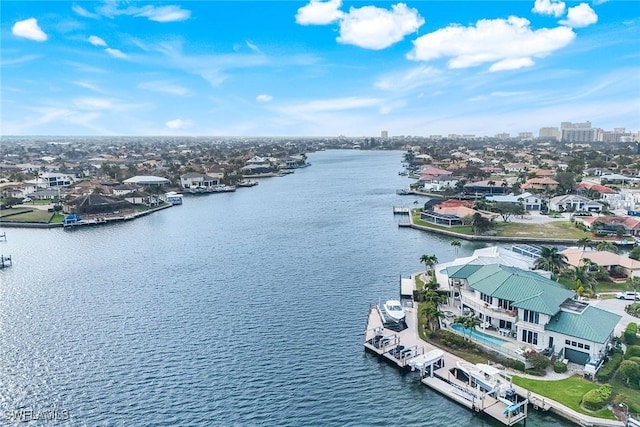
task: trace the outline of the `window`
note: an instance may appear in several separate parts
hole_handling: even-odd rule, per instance
[[[578,343],[578,348],[584,348],[584,347],[583,343]]]
[[[590,345],[585,345],[584,348],[586,350],[590,350]]]
[[[499,328],[504,329],[512,329],[512,322],[503,320],[500,320],[499,323]]]
[[[538,335],[536,332],[528,331],[523,329],[522,332],[522,341],[530,344],[537,345],[538,343]]]
[[[513,309],[511,301],[500,299],[498,299],[498,306],[503,309],[507,310],[511,310]]]
[[[571,344],[574,348],[575,347],[577,346],[577,343],[574,341],[572,341]]]
[[[528,310],[524,310],[524,321],[526,322],[538,324],[539,322],[539,313],[537,312],[532,311]]]
[[[492,297],[488,295],[481,293],[481,299],[485,302],[489,304],[492,304]]]
[[[565,345],[570,345],[570,340],[565,340]]]

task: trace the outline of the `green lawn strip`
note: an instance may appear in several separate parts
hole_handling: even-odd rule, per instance
[[[629,290],[627,285],[623,282],[619,283],[613,282],[596,282],[596,293],[609,292],[617,292]],[[566,277],[559,277],[557,281],[568,289],[575,290],[575,282],[573,279]],[[604,299],[611,298],[608,296],[601,295],[601,298]],[[611,297],[615,297],[615,295],[611,296]]]
[[[25,212],[12,215],[8,218],[3,216],[7,221],[20,222],[46,223],[50,222],[54,214],[50,212],[43,210],[36,209],[34,210]]]
[[[615,378],[611,381],[612,389],[613,401],[616,403],[623,402],[629,407],[629,411],[634,414],[640,414],[640,391],[632,389],[626,386],[625,382]]]
[[[421,290],[425,288],[424,287],[425,282],[421,279],[421,274],[420,276],[419,274],[415,276],[416,288],[417,290]]]
[[[9,208],[11,209],[6,209],[0,210],[0,218],[6,218],[15,215],[27,212],[30,212],[34,209],[24,208]]]
[[[583,237],[591,237],[590,233],[579,230],[568,221],[557,221],[541,224],[537,224],[508,222],[506,223],[499,221],[496,224],[496,231],[498,236],[505,237],[549,237],[567,239],[579,239]]]
[[[64,221],[65,215],[60,213],[54,213],[53,217],[50,219],[49,223],[61,223]]]
[[[595,417],[615,420],[616,418],[612,412],[607,408],[597,411],[590,411],[579,406],[583,396],[586,392],[601,386],[577,376],[570,377],[562,380],[553,381],[537,380],[521,377],[513,375],[513,383],[540,395],[547,397],[560,403],[580,413]]]

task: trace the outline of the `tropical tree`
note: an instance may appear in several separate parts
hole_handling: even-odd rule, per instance
[[[584,252],[585,249],[586,250],[587,247],[591,247],[592,243],[592,241],[590,238],[586,237],[581,237],[583,238],[578,239],[577,244],[579,248],[582,247]]]
[[[440,311],[438,306],[430,303],[426,303],[421,306],[420,311],[425,320],[425,324],[429,326],[429,329],[433,332],[440,329],[440,323],[439,319],[445,315]]]
[[[629,252],[628,257],[635,260],[640,260],[640,246],[636,246]]]
[[[493,192],[493,187],[495,187],[496,183],[495,181],[491,180],[490,179],[487,183],[487,184],[490,188],[491,195]]]
[[[612,242],[602,240],[604,241],[599,242],[596,248],[599,251],[607,251],[615,253],[619,253],[617,248]]]
[[[467,330],[469,333],[469,341],[472,332],[476,327],[480,325],[480,321],[476,318],[472,316],[457,316],[454,320],[453,324],[460,324],[463,328],[463,335],[466,339]]]
[[[540,255],[535,261],[534,266],[536,269],[540,269],[552,272],[555,275],[559,274],[562,270],[568,266],[567,257],[559,251],[558,253],[558,248],[554,247],[542,247]]]
[[[436,255],[432,255],[424,254],[420,257],[420,262],[425,264],[428,273],[433,276],[433,270],[435,266],[438,262],[438,259]]]
[[[455,249],[455,253],[457,258],[458,252],[458,250],[461,246],[461,242],[458,240],[454,240],[450,243]]]
[[[582,287],[587,286],[595,295],[596,289],[595,287],[597,282],[593,274],[590,270],[590,264],[586,264],[574,267],[572,271],[573,278],[576,282],[576,287],[578,287],[578,282]]]

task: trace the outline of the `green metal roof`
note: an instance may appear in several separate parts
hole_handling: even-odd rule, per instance
[[[589,306],[580,313],[562,311],[555,316],[551,318],[550,322],[545,326],[545,330],[549,330],[577,338],[599,343],[604,343],[610,335],[621,318],[621,316],[598,308],[593,306]]]
[[[459,265],[451,266],[446,268],[447,276],[452,279],[467,279],[470,275],[474,273],[479,269],[483,267],[483,265],[476,265],[468,264],[466,265]]]
[[[574,293],[559,284],[536,273],[516,268],[493,264],[483,266],[467,277],[468,282],[471,288],[490,296],[510,301],[514,307],[535,311],[552,316],[558,312],[562,303],[569,298],[574,297]]]

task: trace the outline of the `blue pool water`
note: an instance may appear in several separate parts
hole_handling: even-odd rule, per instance
[[[476,330],[472,330],[470,335],[476,340],[486,343],[492,346],[501,346],[507,343],[507,341],[501,339],[484,333]],[[458,324],[451,324],[450,327],[455,330],[462,333],[469,335],[469,330]]]

